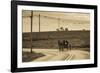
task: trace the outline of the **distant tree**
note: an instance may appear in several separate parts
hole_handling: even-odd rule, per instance
[[[64,31],[64,28],[62,27],[61,26],[60,31]]]
[[[85,29],[81,29],[84,31],[85,31]]]
[[[68,31],[68,28],[65,28],[65,31]]]
[[[55,30],[60,31],[58,28]]]

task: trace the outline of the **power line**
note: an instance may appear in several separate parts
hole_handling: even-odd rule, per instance
[[[52,19],[55,19],[59,21],[59,18],[61,22],[62,21],[69,23],[82,24],[87,24],[85,23],[89,24],[90,22],[89,21],[79,20],[74,20],[61,18],[54,17],[48,16],[41,14],[40,13],[41,17]],[[38,15],[34,15],[33,17],[38,16],[36,17],[40,17]],[[31,16],[24,16],[22,17],[26,17],[26,18]]]

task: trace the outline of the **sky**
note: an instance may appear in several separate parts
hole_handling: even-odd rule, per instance
[[[33,22],[32,26],[33,24],[32,31],[35,32],[39,32],[39,14],[40,16],[40,32],[49,31],[56,31],[56,29],[58,29],[62,27],[65,29],[66,28],[68,28],[68,30],[81,30],[85,29],[86,30],[90,30],[90,14],[88,13],[69,12],[55,12],[51,11],[50,13],[50,11],[46,12],[47,11],[43,12],[45,11],[33,11],[33,19],[32,23]],[[22,13],[22,20],[23,28],[23,32],[29,32],[31,31],[31,20],[30,15],[31,17],[31,11],[25,10],[23,10]]]

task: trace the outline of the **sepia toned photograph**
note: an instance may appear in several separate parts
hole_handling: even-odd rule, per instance
[[[70,4],[57,3],[53,3],[26,1],[11,1],[11,72],[20,72],[33,71],[52,70],[67,69],[82,68],[97,67],[97,6],[90,5]]]
[[[22,62],[37,62],[54,61],[63,61],[80,60],[85,60],[90,59],[90,13],[74,12],[60,12],[48,11],[44,11],[26,10],[22,10]]]

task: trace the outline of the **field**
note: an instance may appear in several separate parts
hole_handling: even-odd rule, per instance
[[[79,48],[89,47],[90,45],[90,32],[88,31],[61,31],[59,32],[55,31],[53,32],[33,32],[32,35],[32,42],[33,40],[32,44],[33,48],[44,48],[42,49],[46,48],[44,49],[58,48],[58,40],[68,40],[69,42],[72,46],[73,47],[81,47]],[[30,33],[23,33],[23,38],[22,36],[23,40],[23,48],[30,48]]]
[[[40,61],[50,61],[65,60],[63,61],[67,60],[65,61],[70,60],[74,60],[89,59],[90,57],[90,32],[88,31],[61,31],[59,32],[55,31],[53,32],[33,32],[32,35],[32,49],[33,53],[30,53],[31,43],[30,36],[31,38],[31,33],[23,33],[23,43],[22,41],[23,45],[22,60],[24,62],[31,62],[35,61],[33,62]],[[58,48],[59,48],[58,45],[58,40],[67,40],[72,46],[71,51],[68,51],[65,47],[64,51],[60,52]]]

